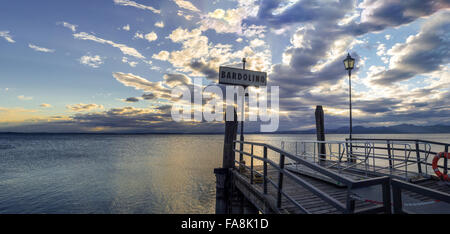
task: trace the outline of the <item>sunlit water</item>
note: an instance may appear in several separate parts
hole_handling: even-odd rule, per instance
[[[223,135],[32,135],[0,135],[0,213],[213,213],[215,201],[215,179],[213,169],[222,165]],[[281,141],[314,140],[316,135],[248,135],[245,140],[263,142],[279,146]],[[429,134],[413,135],[355,135],[355,137],[397,138],[424,139],[449,143],[450,134]],[[347,135],[327,135],[327,140],[343,140]]]

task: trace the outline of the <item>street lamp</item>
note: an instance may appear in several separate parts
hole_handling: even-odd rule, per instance
[[[348,70],[349,82],[349,100],[350,118],[350,140],[352,140],[352,110],[351,91],[351,71],[354,67],[355,61],[356,60],[352,58],[349,53],[348,54],[347,58],[343,61],[344,63],[345,69]]]

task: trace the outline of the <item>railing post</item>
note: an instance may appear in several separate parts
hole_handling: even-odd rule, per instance
[[[263,188],[264,194],[267,194],[267,146],[264,146],[264,151],[263,155],[264,161],[263,166],[264,164],[263,169]]]
[[[253,169],[254,171],[254,165],[253,160],[254,160],[253,156],[254,152],[254,146],[252,143],[251,148],[251,163],[250,178],[250,183],[253,184],[254,182],[254,174]]]
[[[420,159],[420,153],[419,144],[417,140],[416,140],[415,144],[416,150],[417,164],[418,168],[418,172],[421,176],[422,172],[422,171]]]
[[[347,204],[346,202],[347,213],[351,214],[354,213],[355,207],[355,200],[350,197],[351,193],[351,188],[349,185],[347,188]]]
[[[387,142],[387,148],[388,152],[389,164],[390,172],[393,172],[391,171],[393,166],[392,163],[393,165],[391,151],[390,141],[388,139]]]
[[[282,198],[282,193],[283,181],[284,173],[283,173],[285,161],[285,156],[284,154],[280,154],[280,160],[279,164],[280,168],[278,184],[278,188],[277,203],[277,207],[280,208],[281,208]]]
[[[390,180],[388,177],[386,181],[382,183],[382,193],[384,206],[385,210],[385,214],[390,214],[392,213],[391,202],[391,197],[390,184]]]
[[[445,176],[448,172],[448,167],[447,165],[448,161],[447,157],[444,157],[444,169],[443,173]],[[448,153],[448,145],[446,145],[445,148],[445,152]]]
[[[403,206],[402,201],[401,188],[395,185],[392,186],[393,192],[393,198],[394,214],[399,214],[404,213],[402,207]]]

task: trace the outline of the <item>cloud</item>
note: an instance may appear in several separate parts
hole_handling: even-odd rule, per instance
[[[192,82],[190,78],[183,74],[166,74],[163,76],[164,80],[164,84],[172,88],[179,85],[187,85],[192,84]]]
[[[181,8],[189,10],[195,12],[199,12],[201,11],[190,2],[185,0],[174,0],[175,3]]]
[[[150,93],[146,94],[143,94],[142,97],[144,100],[154,100],[156,97],[154,94]]]
[[[180,27],[176,28],[178,29],[173,30],[169,36],[168,37],[174,42],[180,42],[194,38],[197,38],[201,36],[202,32],[200,29],[192,29],[190,32],[188,29],[184,29]]]
[[[81,33],[73,34],[74,38],[82,40],[88,40],[103,44],[107,44],[119,49],[120,49],[123,54],[131,56],[142,59],[145,59],[145,57],[135,49],[127,46],[123,44],[119,44],[109,40],[106,40],[84,32],[79,32]]]
[[[164,28],[164,26],[165,26],[163,21],[158,21],[160,22],[157,22],[153,25],[160,28]]]
[[[180,10],[178,10],[177,15],[180,16],[184,17],[185,19],[190,21],[195,16],[187,14],[184,12]]]
[[[261,20],[265,25],[269,25],[276,28],[279,28],[283,25],[306,22],[321,21],[336,22],[344,17],[349,9],[353,9],[353,0],[331,1],[325,4],[320,1],[299,1],[286,7],[283,11],[277,12],[279,14],[274,14],[280,6],[281,1],[263,0],[260,5],[259,10],[256,17],[251,17],[243,22],[253,24],[262,25]]]
[[[139,102],[139,99],[135,97],[130,97],[126,99],[125,102],[133,102],[131,103]]]
[[[29,97],[22,95],[21,95],[17,97],[19,100],[25,101],[29,101],[33,99],[33,97]]]
[[[102,59],[104,59],[98,55],[93,56],[89,55],[84,55],[86,56],[82,56],[79,60],[81,64],[89,66],[93,68],[97,68],[102,64],[104,63]]]
[[[128,24],[122,27],[122,29],[126,31],[130,31],[130,25]]]
[[[137,90],[141,90],[145,92],[152,93],[156,97],[158,98],[171,99],[171,90],[170,90],[162,85],[163,83],[162,81],[158,82],[152,82],[142,77],[129,73],[128,74],[119,72],[114,72],[113,77],[118,81],[124,85],[128,87],[132,87],[136,89]]]
[[[45,108],[51,108],[52,106],[51,105],[46,103],[42,103],[40,106],[40,107]]]
[[[265,45],[265,42],[263,40],[257,39],[253,39],[255,40],[250,41],[250,46],[256,48],[256,47],[260,47]]]
[[[216,9],[212,12],[207,13],[201,15],[200,26],[201,24],[200,30],[205,31],[209,29],[214,30],[218,33],[236,33],[240,35],[249,36],[253,36],[257,35],[262,37],[264,36],[263,31],[259,31],[258,30],[259,34],[255,34],[250,35],[249,27],[248,29],[247,24],[243,24],[243,20],[250,16],[255,17],[259,7],[255,3],[255,1],[239,1],[238,7],[233,9]],[[250,27],[266,27],[264,26],[259,26],[253,25]]]
[[[434,15],[424,23],[420,31],[417,35],[410,36],[405,43],[397,43],[387,52],[391,57],[389,69],[376,74],[372,77],[375,84],[386,85],[391,85],[392,83],[411,79],[417,75],[429,73],[434,71],[441,70],[443,66],[450,62],[450,16],[450,11],[444,11]]]
[[[148,6],[134,2],[135,1],[125,0],[114,0],[114,3],[117,5],[125,6],[129,6],[144,10],[148,10],[156,14],[160,14],[161,12],[161,11],[154,8],[150,6]]]
[[[151,32],[145,35],[145,39],[150,42],[157,40],[158,37],[156,33],[155,32]]]
[[[54,53],[55,51],[54,49],[50,49],[42,47],[37,46],[32,44],[27,45],[32,49],[39,52],[50,53]]]
[[[79,104],[68,105],[65,107],[71,111],[78,112],[80,112],[89,111],[97,109],[104,109],[104,107],[103,105],[91,104],[85,104],[81,103]]]
[[[167,51],[163,51],[165,50],[161,51],[157,54],[154,54],[152,57],[152,58],[160,60],[165,61],[169,59],[170,53]]]
[[[138,62],[133,61],[129,61],[127,57],[123,57],[122,60],[123,63],[126,63],[130,65],[128,66],[135,67],[136,67],[138,63]]]
[[[63,27],[65,27],[69,29],[73,32],[76,32],[76,30],[78,26],[78,25],[71,24],[67,22],[62,21],[64,22],[58,22],[57,25],[63,25]]]
[[[380,31],[388,27],[394,27],[409,23],[421,17],[429,16],[442,9],[449,8],[450,6],[447,0],[436,0],[432,1],[412,0],[408,1],[394,0],[380,0],[376,1],[372,0],[365,0],[358,6],[362,9],[360,23],[352,23],[347,26],[346,31],[350,31],[355,35],[361,35],[370,32]]]
[[[12,37],[9,33],[11,32],[7,31],[0,31],[0,37],[5,39],[7,42],[11,43],[15,43],[15,42],[12,38]]]

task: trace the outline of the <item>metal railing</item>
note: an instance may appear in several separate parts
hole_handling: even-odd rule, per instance
[[[405,190],[413,192],[435,200],[435,201],[450,203],[450,195],[439,191],[409,183],[396,179],[392,179],[391,182],[393,197],[393,207],[394,213],[398,214],[403,213],[407,213],[403,208],[402,194],[402,190]]]
[[[319,163],[324,160],[328,162],[324,167],[336,169],[340,173],[348,171],[353,173],[357,171],[367,178],[386,175],[407,181],[419,178],[429,178],[434,174],[431,161],[436,154],[443,151],[447,153],[449,144],[437,142],[420,140],[396,139],[368,139],[358,138],[356,139],[341,141],[303,141],[299,142],[291,141],[281,141],[281,148],[286,151],[291,152],[297,156],[315,163]],[[444,157],[443,164],[438,166],[446,175],[447,171],[447,159]],[[320,145],[326,145],[326,154],[320,154],[319,152]]]
[[[309,160],[290,153],[276,147],[267,144],[252,142],[234,141],[239,144],[250,146],[250,152],[245,151],[245,147],[241,150],[233,149],[235,153],[239,154],[239,160],[234,161],[240,167],[250,170],[250,184],[254,184],[254,174],[261,176],[263,181],[263,191],[264,195],[268,195],[268,186],[270,185],[276,189],[276,206],[278,209],[282,208],[282,197],[284,197],[298,208],[305,213],[312,213],[301,204],[301,201],[296,200],[283,189],[285,185],[284,178],[286,176],[292,180],[297,186],[301,186],[339,211],[345,213],[376,213],[378,212],[391,213],[390,179],[388,176],[382,176],[375,178],[366,179],[357,181],[340,174],[330,169],[321,166]],[[341,183],[347,187],[347,194],[345,204],[334,198],[325,192],[310,183],[296,174],[285,169],[287,159],[297,164],[300,164],[316,172],[333,179]],[[352,198],[352,189],[361,188],[371,186],[381,186],[383,199],[382,204],[365,209],[355,210],[355,199]],[[268,166],[273,167],[278,175],[278,181],[275,181],[268,177]],[[262,162],[263,169],[262,173],[255,170],[255,160]],[[250,158],[250,166],[248,166],[242,161],[245,156]],[[278,156],[278,163],[273,160],[273,157],[269,157],[269,152]],[[255,151],[256,146],[261,148]],[[257,155],[256,151],[263,155]]]

